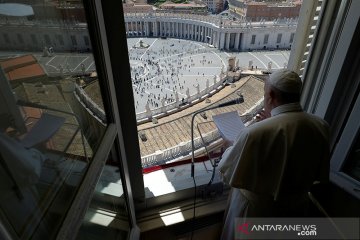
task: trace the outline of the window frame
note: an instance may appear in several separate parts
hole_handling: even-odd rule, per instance
[[[249,44],[254,45],[256,40],[256,35],[254,34],[252,35],[251,36],[251,43]]]
[[[97,30],[95,31],[89,29],[91,41],[94,45],[94,50],[96,58],[101,57],[97,61],[97,66],[102,66],[103,72],[99,76],[102,74],[108,78],[108,83],[101,83],[102,93],[110,93],[111,100],[106,104],[105,108],[112,108],[105,111],[112,114],[112,120],[117,129],[116,148],[120,151],[121,158],[123,165],[121,171],[124,172],[125,180],[124,192],[128,193],[132,221],[135,223],[133,229],[136,229],[136,220],[134,211],[135,206],[131,199],[134,199],[141,204],[145,202],[144,185],[142,176],[141,161],[139,153],[136,126],[135,111],[132,115],[133,107],[133,99],[130,69],[126,44],[115,44],[121,41],[126,41],[126,33],[123,15],[118,13],[120,8],[122,12],[122,3],[109,3],[106,1],[102,2],[94,0],[86,5],[91,6],[96,10],[92,14],[97,15],[97,20],[89,20]],[[320,116],[320,108],[312,112]],[[311,94],[319,94],[320,91],[308,92]],[[252,35],[253,40],[255,45],[256,35]],[[157,205],[163,204],[162,200],[158,200]],[[125,81],[114,81],[114,79],[121,79],[125,79]],[[191,195],[191,189],[187,189],[187,194]],[[94,44],[93,39],[102,43]],[[119,50],[122,54],[113,54]],[[111,40],[106,38],[107,35],[111,36]],[[131,176],[129,173],[130,168],[132,172]],[[128,103],[124,106],[123,102]],[[327,108],[326,103],[323,107]],[[294,40],[298,37],[295,35]],[[183,193],[175,193],[180,195]],[[173,199],[175,197],[167,197]],[[125,128],[125,122],[127,127]]]
[[[114,76],[124,76],[130,78],[130,65],[119,68],[113,68],[114,61],[113,55],[121,55],[122,61],[127,58],[127,48],[122,44],[118,44],[121,52],[126,51],[126,54],[115,54],[110,51],[112,45],[107,38],[108,28],[112,28],[119,32],[118,26],[125,27],[125,24],[119,25],[119,21],[123,21],[122,16],[118,14],[119,8],[122,12],[122,2],[118,2],[104,3],[99,0],[83,1],[85,11],[87,18],[88,28],[98,75],[101,80],[99,83],[107,119],[107,127],[104,135],[77,193],[57,235],[57,239],[75,239],[78,231],[82,223],[83,218],[90,204],[95,188],[104,166],[107,156],[111,153],[120,160],[119,166],[120,174],[123,185],[125,199],[128,210],[130,231],[129,232],[129,239],[138,239],[140,235],[140,231],[136,224],[135,210],[133,198],[139,196],[132,193],[134,187],[130,183],[134,175],[142,175],[141,168],[139,150],[137,153],[139,161],[134,161],[136,153],[131,153],[133,150],[130,144],[138,144],[137,140],[129,139],[125,140],[125,136],[137,136],[136,131],[136,124],[132,128],[127,124],[122,123],[120,119],[132,115],[130,110],[119,107],[122,101],[128,101],[129,97],[133,101],[133,95],[122,96],[117,92],[125,87],[121,83],[125,83],[128,81],[114,81]],[[139,164],[140,168],[136,173],[129,174],[129,169],[133,169],[134,162]],[[105,15],[112,16],[111,27],[107,27],[110,19],[104,20]],[[126,37],[125,33],[125,29],[121,29],[120,37]],[[136,123],[135,118],[135,110],[133,109],[134,124]],[[111,35],[114,41],[118,41],[117,37]],[[144,193],[143,186],[140,190]],[[140,192],[141,197],[141,191],[135,191],[135,193]],[[124,71],[129,73],[124,75]]]
[[[264,37],[263,45],[264,44],[268,44],[269,34],[265,34]]]
[[[357,108],[360,108],[359,90],[360,86],[360,72],[358,72],[360,64],[360,55],[356,51],[352,51],[360,42],[359,32],[360,32],[359,14],[357,10],[360,8],[360,2],[356,1],[343,1],[339,4],[334,1],[324,1],[324,6],[327,10],[322,16],[318,33],[314,37],[315,42],[313,42],[307,63],[303,73],[304,88],[302,99],[302,103],[305,110],[321,117],[325,119],[331,126],[330,145],[332,153],[330,161],[330,181],[355,197],[359,198],[360,182],[351,177],[342,171],[342,167],[347,159],[347,155],[351,149],[360,125],[356,121],[356,117],[360,113]]]

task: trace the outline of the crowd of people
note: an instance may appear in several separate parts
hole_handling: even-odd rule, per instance
[[[209,80],[212,79],[211,83],[216,83],[213,81],[215,74],[209,76],[205,71],[210,67],[219,68],[219,73],[220,75],[221,63],[220,59],[209,59],[210,50],[204,46],[199,46],[193,43],[185,42],[178,40],[178,42],[163,40],[158,40],[162,43],[151,49],[151,45],[147,48],[129,48],[131,66],[131,70],[136,112],[140,112],[144,111],[146,103],[152,109],[161,107],[168,104],[176,102],[180,98],[183,102],[189,97],[187,92],[191,91],[191,95],[199,93],[201,89],[209,88]]]

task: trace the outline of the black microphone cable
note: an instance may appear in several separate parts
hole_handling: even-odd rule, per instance
[[[209,110],[221,107],[229,106],[235,104],[243,103],[244,102],[244,98],[242,94],[240,94],[239,98],[220,104],[219,105],[208,108],[195,112],[192,117],[191,122],[191,132],[192,152],[191,173],[191,177],[193,178],[194,188],[194,192],[193,211],[193,215],[191,223],[192,223],[190,240],[194,239],[193,238],[194,229],[196,214],[196,208],[197,190],[197,186],[195,178],[195,171],[194,150],[195,152],[194,140],[193,127],[195,116],[200,113]],[[216,172],[215,172],[217,164],[216,163],[212,163],[210,157],[209,159],[213,168],[212,176],[207,186],[208,188],[212,183]]]
[[[195,178],[195,174],[191,177],[193,177],[194,189],[194,193],[193,210],[193,217],[191,222],[192,224],[191,229],[191,233],[190,240],[194,239],[193,238],[194,229],[196,214],[196,203],[197,187]]]

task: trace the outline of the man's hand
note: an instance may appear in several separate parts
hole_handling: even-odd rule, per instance
[[[270,117],[271,117],[271,115],[268,111],[267,113],[264,109],[260,111],[255,117],[255,121],[258,122]]]

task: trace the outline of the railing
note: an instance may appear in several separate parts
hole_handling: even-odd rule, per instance
[[[159,116],[161,114],[165,114],[174,110],[175,109],[179,108],[180,103],[181,105],[181,100],[177,102],[172,102],[168,104],[163,107],[162,106],[157,108],[151,109],[151,112],[145,111],[138,113],[136,113],[136,117],[137,121],[140,121],[146,119],[150,119],[153,117]],[[186,104],[186,106],[190,106],[193,101],[200,99],[205,96],[209,94],[215,90],[216,91],[220,89],[223,85],[223,82],[224,78],[221,78],[220,80],[206,89],[206,88],[200,91],[200,92],[190,96],[189,98],[184,99]]]
[[[181,143],[173,147],[163,150],[159,150],[152,154],[145,156],[141,158],[142,167],[144,168],[178,161],[183,158],[190,157],[191,150],[191,140]],[[200,151],[204,150],[204,144],[209,145],[218,141],[220,141],[221,137],[218,130],[214,130],[203,135],[204,143],[200,137],[194,139],[195,151]],[[261,99],[250,109],[241,116],[242,121],[245,123],[250,123],[255,115],[263,108],[263,99]]]
[[[93,114],[103,122],[101,123],[106,123],[106,116],[104,110],[97,105],[86,93],[82,88],[75,84],[75,93],[76,95],[79,99],[85,106],[88,110],[90,110],[92,114]]]

